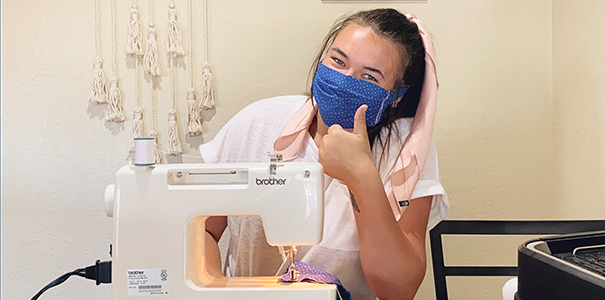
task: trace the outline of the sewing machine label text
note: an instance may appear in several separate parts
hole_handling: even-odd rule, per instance
[[[268,178],[262,179],[260,178],[256,178],[256,185],[285,185],[287,179]]]
[[[167,269],[139,269],[137,270],[128,270],[127,280],[128,292],[128,296],[162,295],[168,294],[168,274]]]

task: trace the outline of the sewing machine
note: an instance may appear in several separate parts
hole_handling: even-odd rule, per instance
[[[211,164],[175,164],[148,166],[125,165],[117,172],[115,184],[108,186],[105,196],[105,209],[107,214],[114,219],[112,266],[112,300],[128,299],[132,296],[142,296],[135,299],[209,299],[220,300],[243,299],[291,299],[296,300],[318,299],[335,300],[337,288],[333,285],[300,282],[294,283],[280,283],[277,277],[213,277],[206,271],[204,254],[205,220],[210,216],[241,215],[259,215],[262,219],[268,243],[275,246],[312,245],[321,242],[323,226],[323,168],[317,163],[283,163],[274,159],[269,163]]]

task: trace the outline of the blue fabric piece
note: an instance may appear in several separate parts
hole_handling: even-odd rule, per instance
[[[352,300],[352,297],[349,291],[345,289],[341,282],[337,277],[322,270],[309,265],[301,261],[295,260],[294,262],[296,271],[300,272],[299,274],[297,282],[313,282],[320,283],[333,284],[337,285],[337,290],[338,294],[336,300]],[[290,276],[289,269],[286,272],[280,279],[281,282],[293,282]]]
[[[329,126],[336,124],[348,129],[353,128],[355,114],[358,108],[364,104],[369,105],[366,114],[366,126],[375,126],[380,120],[387,106],[400,97],[404,95],[409,86],[404,86],[398,91],[393,90],[388,91],[374,83],[343,74],[326,66],[320,62],[316,73],[314,77],[312,88],[314,98],[317,103],[321,117],[326,125]]]

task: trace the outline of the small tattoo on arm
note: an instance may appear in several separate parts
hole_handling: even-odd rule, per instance
[[[360,210],[357,203],[355,198],[353,194],[349,191],[350,195],[351,203],[354,209],[359,213],[360,213]]]

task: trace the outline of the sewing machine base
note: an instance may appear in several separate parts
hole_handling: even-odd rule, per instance
[[[277,282],[277,277],[225,277],[223,278],[215,278],[212,283],[205,287],[199,287],[191,282],[179,283],[180,287],[176,287],[172,290],[170,285],[165,287],[165,293],[160,293],[158,288],[156,294],[149,293],[138,295],[129,295],[129,291],[113,291],[113,295],[112,299],[116,300],[131,299],[145,299],[148,297],[153,297],[153,299],[180,300],[199,300],[201,295],[203,299],[224,300],[256,299],[271,300],[281,300],[285,299],[292,300],[332,300],[337,299],[337,293],[336,286],[331,284],[307,283],[308,282],[285,283]],[[198,293],[203,290],[203,294]]]

